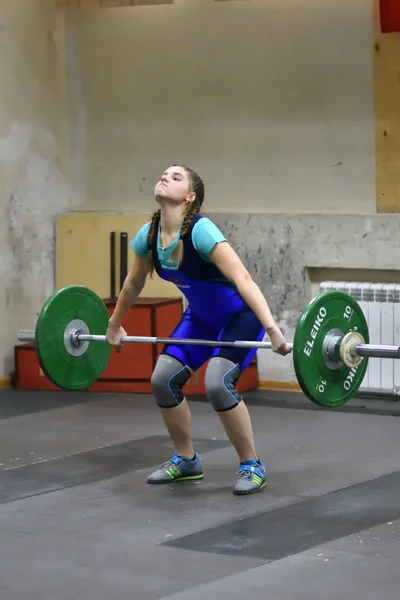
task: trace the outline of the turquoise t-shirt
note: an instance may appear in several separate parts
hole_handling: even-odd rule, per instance
[[[227,240],[220,230],[210,219],[203,217],[196,222],[192,229],[192,239],[194,247],[203,259],[208,262],[212,262],[208,255],[216,244]],[[161,265],[165,269],[176,270],[177,266],[175,262],[171,260],[171,253],[179,241],[180,229],[175,239],[168,247],[162,248],[160,244],[160,225],[159,223],[157,235],[157,245],[158,255]],[[151,223],[149,221],[140,229],[131,241],[130,245],[136,254],[144,258],[148,257],[149,249],[147,242],[148,235]]]

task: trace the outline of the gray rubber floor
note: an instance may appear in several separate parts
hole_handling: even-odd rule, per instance
[[[193,434],[205,462],[205,480],[151,487],[146,484],[146,476],[173,451],[151,396],[49,392],[44,393],[7,390],[0,392],[0,600],[121,600],[192,599],[271,600],[376,600],[380,595],[387,600],[400,599],[400,403],[377,399],[355,399],[340,410],[320,410],[299,394],[250,393],[245,395],[253,421],[259,454],[268,466],[269,486],[262,493],[248,497],[235,497],[232,492],[238,460],[208,402],[192,400]]]

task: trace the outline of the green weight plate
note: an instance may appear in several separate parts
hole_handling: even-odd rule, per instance
[[[328,407],[337,407],[343,405],[356,393],[364,378],[368,365],[368,359],[364,358],[357,367],[349,368],[339,361],[335,364],[329,363],[324,352],[324,340],[333,330],[340,331],[344,335],[351,330],[356,330],[363,336],[365,343],[369,343],[369,337],[368,326],[363,312],[359,304],[350,296],[340,291],[329,290],[315,297],[303,310],[296,327],[293,345],[293,358],[296,375],[299,383],[306,396],[317,405]]]
[[[72,390],[85,389],[98,380],[108,364],[111,352],[111,346],[104,342],[84,342],[76,349],[70,342],[69,330],[76,328],[88,333],[105,335],[108,323],[109,315],[106,307],[101,299],[91,290],[82,286],[67,286],[57,291],[47,299],[40,312],[36,325],[36,350],[40,366],[47,377],[56,385],[62,388]]]

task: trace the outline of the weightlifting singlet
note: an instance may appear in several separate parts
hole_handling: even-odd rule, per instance
[[[176,285],[187,299],[189,306],[175,330],[170,337],[222,340],[262,340],[265,332],[258,318],[239,295],[236,285],[226,278],[208,256],[215,243],[227,242],[221,231],[208,219],[199,215],[195,215],[187,235],[183,238],[184,252],[182,263],[178,270],[170,258],[173,249],[178,242],[180,233],[168,248],[162,249],[159,242],[159,232],[154,238],[152,249],[156,271],[159,277]],[[223,356],[238,364],[243,372],[254,356],[256,349],[236,348],[218,348],[196,345],[175,345],[169,344],[162,351],[174,356],[195,371],[212,356]],[[131,246],[135,252],[141,256],[147,256],[148,251],[147,238],[150,224],[146,223],[131,242]]]

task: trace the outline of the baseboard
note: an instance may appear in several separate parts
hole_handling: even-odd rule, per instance
[[[6,388],[11,386],[11,377],[6,377],[8,378],[0,378],[0,388]]]
[[[290,391],[302,391],[298,383],[299,382],[287,381],[260,380],[258,384],[259,389],[279,390]]]

